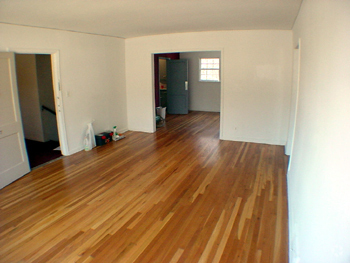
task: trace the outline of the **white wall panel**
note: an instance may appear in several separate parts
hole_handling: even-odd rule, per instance
[[[350,138],[350,65],[349,61],[350,53],[350,1],[304,0],[293,30],[295,47],[301,37],[299,104],[298,108],[293,155],[288,176],[290,243],[291,248],[290,253],[291,263],[306,263],[310,262],[325,263],[350,263],[350,164],[349,160]]]

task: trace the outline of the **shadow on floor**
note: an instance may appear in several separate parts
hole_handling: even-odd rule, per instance
[[[59,142],[55,141],[41,142],[25,139],[30,166],[32,168],[33,168],[48,162],[61,157],[62,155],[60,150],[53,150],[58,147],[59,147]]]

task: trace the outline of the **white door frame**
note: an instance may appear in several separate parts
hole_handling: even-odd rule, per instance
[[[60,145],[61,149],[61,153],[64,155],[69,155],[69,151],[66,131],[65,118],[64,120],[63,98],[61,88],[61,83],[59,67],[59,50],[43,49],[37,49],[15,48],[9,48],[5,51],[9,52],[13,52],[16,54],[44,54],[51,55],[51,61],[52,73],[54,96],[55,106],[57,122],[58,132]]]
[[[294,142],[296,126],[298,109],[299,99],[299,93],[300,75],[300,71],[301,49],[301,39],[299,39],[297,47],[293,50],[293,76],[291,105],[290,120],[289,128],[288,137],[285,149],[285,154],[290,156],[289,161],[288,168],[288,172],[290,169],[290,167],[293,155]]]
[[[152,117],[153,121],[153,129],[152,133],[156,131],[156,121],[154,117],[156,115],[155,102],[155,82],[154,75],[154,55],[159,54],[170,53],[203,52],[219,51],[220,53],[220,109],[220,125],[219,136],[220,140],[223,140],[224,134],[223,135],[224,119],[224,48],[220,47],[215,47],[217,48],[212,48],[184,49],[166,50],[158,51],[160,50],[155,50],[151,52],[151,57],[152,79],[152,107],[153,113]]]

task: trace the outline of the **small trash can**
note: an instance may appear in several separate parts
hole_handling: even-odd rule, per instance
[[[165,121],[166,113],[166,107],[157,107],[156,110],[156,115],[158,115],[164,119]]]

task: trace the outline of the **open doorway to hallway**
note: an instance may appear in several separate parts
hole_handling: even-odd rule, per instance
[[[166,113],[169,118],[168,104],[169,100],[168,91],[169,83],[167,74],[169,74],[166,66],[168,60],[188,60],[188,83],[183,87],[188,89],[188,111],[194,111],[213,112],[220,113],[221,105],[221,81],[203,81],[200,79],[201,71],[201,58],[217,58],[221,61],[221,51],[194,51],[192,52],[164,53],[158,54],[154,54],[154,92],[155,106],[167,109]],[[160,110],[156,110],[156,115],[160,115]]]
[[[53,85],[51,55],[45,54],[15,54],[16,64],[16,69],[19,98],[23,127],[30,167],[33,168],[58,158],[62,156],[60,148],[56,115]]]

